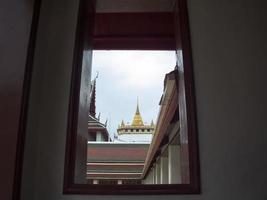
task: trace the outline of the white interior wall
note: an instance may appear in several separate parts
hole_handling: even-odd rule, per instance
[[[266,80],[267,50],[266,27],[267,21],[265,1],[257,0],[252,1],[236,0],[229,1],[207,0],[188,0],[192,41],[197,107],[202,195],[169,195],[163,197],[170,200],[178,199],[183,200],[236,200],[267,199],[267,161],[266,157],[267,133],[266,119],[267,107]],[[43,0],[37,44],[34,75],[29,117],[28,137],[26,143],[25,165],[23,177],[22,200],[77,200],[96,199],[101,200],[136,199],[136,196],[98,196],[76,195],[62,195],[65,142],[69,88],[77,8],[77,1],[67,0]],[[141,199],[162,199],[163,196],[137,196]]]

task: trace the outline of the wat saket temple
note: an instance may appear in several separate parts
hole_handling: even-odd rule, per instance
[[[117,132],[118,135],[117,140],[123,142],[151,142],[152,137],[154,132],[155,126],[152,119],[151,124],[144,124],[142,117],[139,110],[139,106],[137,102],[137,104],[136,111],[133,119],[131,124],[125,124],[123,119],[121,123],[118,127]]]

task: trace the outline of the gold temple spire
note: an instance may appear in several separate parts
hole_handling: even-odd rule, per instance
[[[135,115],[140,115],[139,106],[139,101],[137,96],[137,106]]]
[[[135,114],[132,122],[132,126],[144,126],[144,124],[139,110],[139,106],[138,97],[137,99],[137,106]]]
[[[139,102],[137,97],[137,104],[135,113],[131,125],[127,122],[127,124],[126,125],[122,119],[121,125],[120,123],[117,130],[119,137],[125,134],[126,135],[132,135],[139,134],[137,135],[148,134],[153,134],[155,127],[153,120],[152,120],[150,125],[146,123],[144,124],[139,108]]]

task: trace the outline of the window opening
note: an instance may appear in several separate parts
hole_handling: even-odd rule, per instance
[[[154,10],[153,6],[161,1],[153,1],[152,11],[149,7],[144,8],[134,1],[128,1],[132,5],[123,6],[118,9],[112,6],[102,13],[94,13],[93,0],[81,0],[79,12],[73,67],[69,112],[64,183],[64,193],[95,194],[102,194],[104,190],[109,194],[161,194],[165,193],[172,194],[199,193],[199,171],[197,149],[196,122],[194,96],[194,89],[187,13],[186,0],[168,0],[167,10],[161,10],[161,5]],[[96,95],[98,90],[98,82],[103,73],[97,72],[91,72],[91,46],[98,50],[106,49],[111,50],[176,50],[176,66],[166,73],[162,83],[163,89],[159,102],[160,106],[156,121],[151,121],[150,127],[142,127],[152,138],[150,143],[141,142],[137,149],[132,149],[134,153],[126,157],[134,160],[123,162],[116,156],[108,163],[106,159],[112,151],[123,154],[128,152],[116,149],[116,144],[112,143],[115,139],[119,140],[121,135],[143,133],[136,127],[131,127],[132,123],[122,121],[117,128],[117,135],[111,135],[108,126],[114,117],[104,117],[104,112],[98,112],[95,103],[99,99]],[[134,117],[143,112],[143,104],[137,103]],[[108,143],[113,145],[113,149],[109,151],[99,151],[99,146],[103,147]],[[154,69],[140,81],[154,79]],[[122,163],[136,168],[129,172],[129,168],[124,172]],[[138,126],[147,124],[138,117],[135,121]],[[127,144],[122,141],[119,144],[123,150]],[[144,160],[138,159],[142,153],[146,155]],[[106,81],[105,85],[112,88],[113,84]],[[110,89],[110,95],[120,94]],[[107,170],[114,170],[114,166],[119,167],[115,173]],[[95,15],[95,26],[93,31],[92,21]],[[124,173],[125,177],[113,178]],[[125,78],[124,73],[119,80]],[[126,106],[121,102],[119,106]],[[138,152],[138,148],[144,150]],[[93,37],[93,44],[90,42]],[[99,152],[103,153],[98,157]],[[96,2],[106,2],[100,0]],[[133,74],[137,73],[133,69]]]
[[[174,96],[168,93],[177,91],[176,85],[177,81],[176,77],[178,72],[175,69],[176,58],[175,51],[101,51],[97,50],[93,52],[92,77],[91,87],[88,129],[87,170],[87,184],[177,184],[181,183],[181,171],[172,169],[179,168],[180,162],[166,153],[156,156],[162,163],[154,163],[150,161],[156,158],[154,154],[148,152],[156,148],[158,152],[162,147],[157,145],[162,139],[158,138],[154,133],[159,134],[162,124],[157,126],[157,122],[162,123],[162,113],[169,102]],[[172,148],[174,145],[167,142],[170,153],[180,154],[179,148]],[[155,165],[158,170],[157,172],[149,165]],[[178,124],[178,118],[173,122]],[[175,130],[175,135],[178,135],[178,130]],[[132,120],[130,124],[124,122]],[[175,168],[170,166],[175,164]],[[147,123],[148,119],[151,123]]]

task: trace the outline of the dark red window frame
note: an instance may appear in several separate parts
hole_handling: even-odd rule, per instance
[[[132,194],[137,195],[146,194],[196,194],[200,193],[200,181],[197,136],[196,113],[195,103],[193,73],[190,38],[187,9],[186,0],[177,0],[179,9],[178,15],[179,19],[179,28],[180,38],[178,44],[173,35],[163,31],[160,35],[152,35],[144,28],[142,34],[135,33],[135,29],[131,30],[119,30],[119,26],[105,35],[106,31],[105,28],[106,24],[101,22],[108,14],[100,15],[96,15],[96,26],[104,28],[103,30],[99,29],[93,33],[86,25],[88,22],[92,24],[93,14],[89,12],[90,5],[88,5],[89,0],[80,0],[80,4],[78,21],[74,53],[73,67],[71,89],[69,109],[67,137],[66,145],[65,162],[64,182],[63,191],[64,194],[84,194],[113,195],[124,195]],[[96,49],[120,49],[129,50],[133,49],[146,50],[175,50],[177,47],[182,49],[183,53],[184,73],[184,80],[186,100],[186,106],[179,109],[186,109],[187,115],[188,132],[189,160],[190,184],[150,185],[104,185],[76,184],[74,181],[75,159],[77,128],[79,104],[79,99],[81,80],[82,62],[83,50],[93,46]],[[90,34],[94,34],[94,39],[93,44],[85,40]],[[110,23],[117,18],[119,14],[113,14]],[[138,16],[130,15],[129,19],[133,18],[137,19],[145,16]],[[172,13],[164,13],[166,18],[170,17]],[[118,35],[124,31],[126,33]]]

